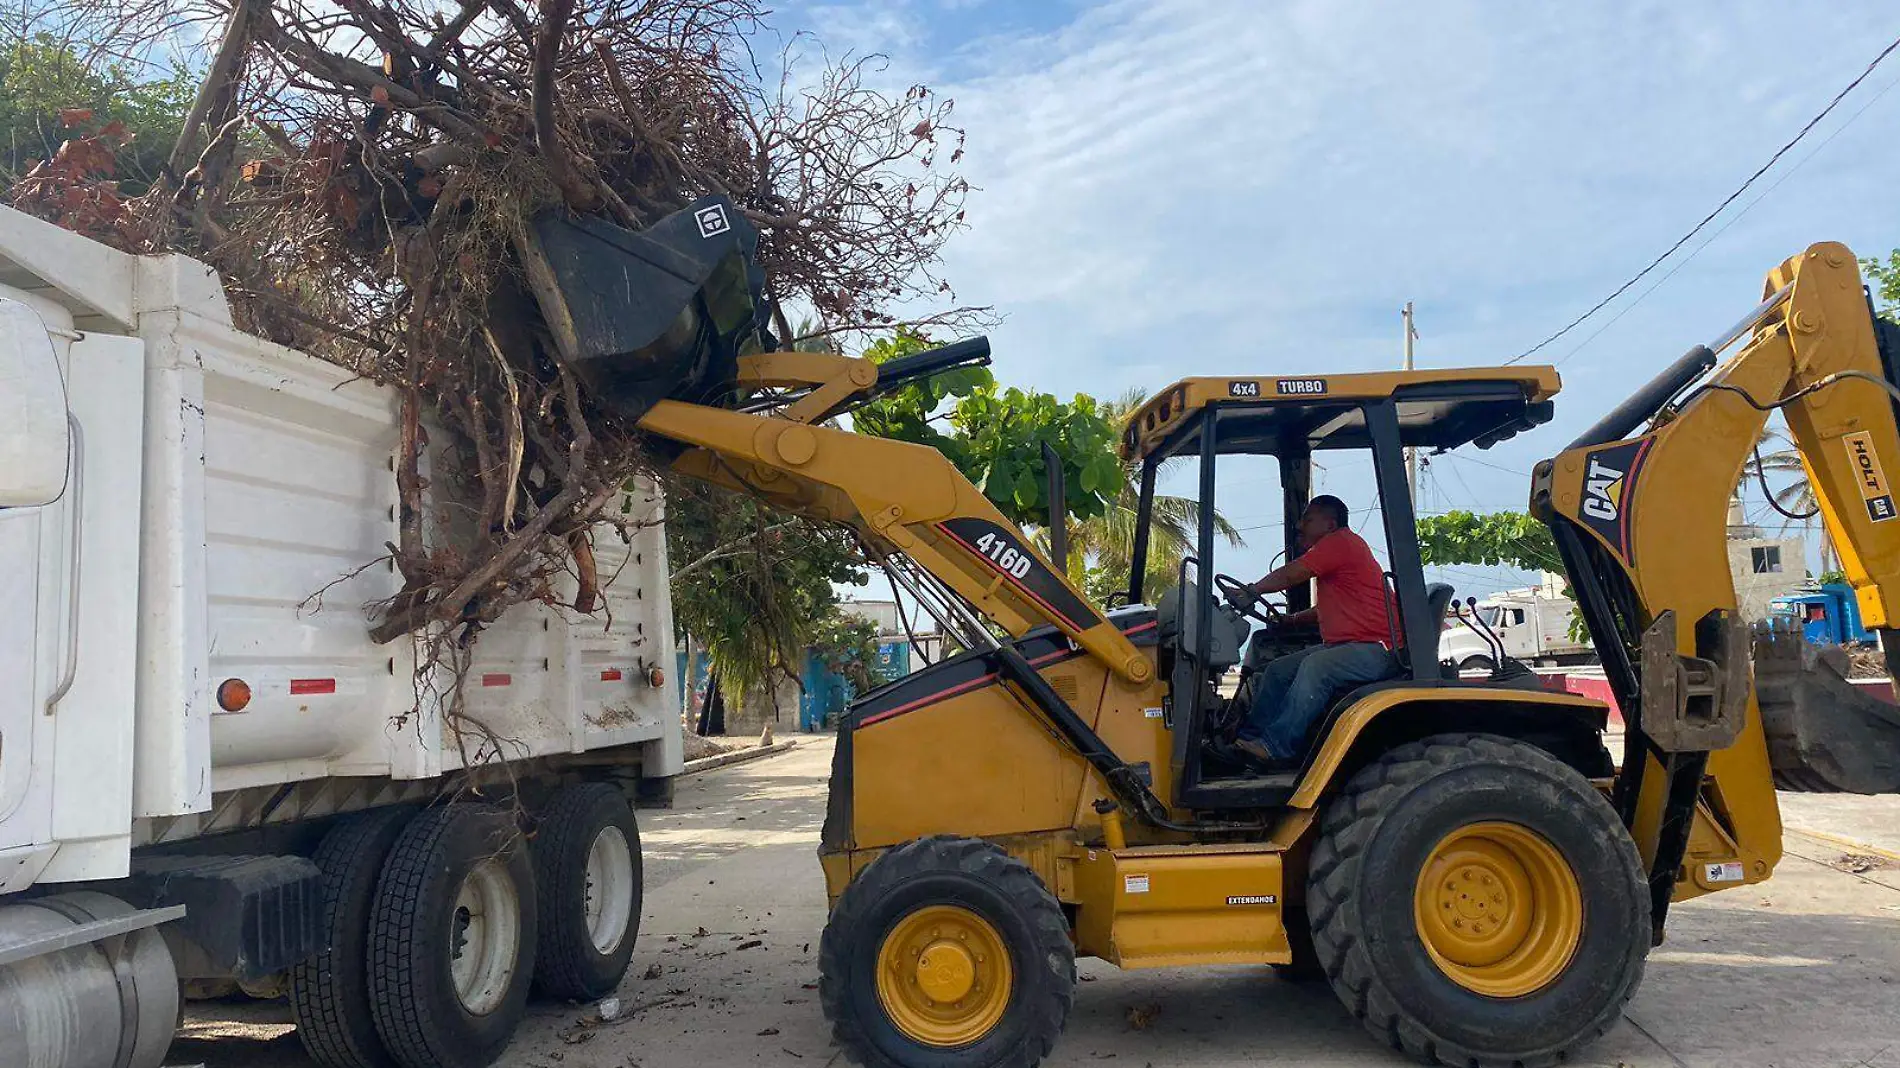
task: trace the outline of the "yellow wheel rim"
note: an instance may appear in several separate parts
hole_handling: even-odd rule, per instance
[[[1461,987],[1494,998],[1524,997],[1545,988],[1561,974],[1577,952],[1582,932],[1582,903],[1579,881],[1564,857],[1548,840],[1519,824],[1486,821],[1454,830],[1435,846],[1418,878],[1414,902],[1415,924],[1424,947],[1438,968]]]
[[[878,953],[876,989],[880,1003],[889,1020],[908,1038],[925,1045],[948,1048],[966,1046],[983,1038],[1000,1022],[1008,1006],[1013,985],[1013,969],[1002,938],[994,926],[978,914],[957,906],[931,905],[905,915],[886,936]]]

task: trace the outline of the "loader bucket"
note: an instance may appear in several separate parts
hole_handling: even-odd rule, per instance
[[[738,355],[759,351],[771,343],[764,329],[770,313],[762,292],[764,275],[755,260],[759,233],[725,197],[708,196],[636,233],[595,217],[577,217],[557,210],[534,218],[522,252],[528,280],[560,357],[605,407],[628,419],[637,419],[662,398],[719,405],[729,395]]]
[[[1900,792],[1900,707],[1846,681],[1847,657],[1839,647],[1810,645],[1798,629],[1778,620],[1757,629],[1754,638],[1754,666],[1758,705],[1767,738],[1776,784],[1783,789],[1813,792],[1881,793]]]

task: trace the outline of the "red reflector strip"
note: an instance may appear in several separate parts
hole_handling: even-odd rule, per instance
[[[290,693],[294,695],[329,694],[336,692],[336,681],[333,677],[322,679],[294,679],[290,681],[289,686]]]
[[[512,681],[511,675],[503,673],[483,674],[480,684],[485,687],[497,687],[510,685]]]
[[[622,672],[618,669],[608,669],[602,671],[600,674],[601,681],[620,681],[623,677]]]

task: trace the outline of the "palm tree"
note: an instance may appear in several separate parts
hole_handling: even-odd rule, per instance
[[[1069,557],[1066,566],[1071,578],[1087,587],[1098,600],[1115,590],[1126,589],[1132,558],[1140,491],[1140,463],[1130,462],[1123,464],[1124,480],[1104,514],[1071,523]],[[1182,559],[1195,550],[1200,519],[1200,502],[1190,498],[1159,494],[1153,500],[1149,547],[1143,585],[1145,599],[1151,600],[1176,583]],[[1137,388],[1101,405],[1101,414],[1120,431],[1147,399],[1146,391]],[[1245,544],[1239,532],[1216,512],[1215,527],[1231,547]],[[1047,549],[1046,536],[1040,539]]]
[[[1784,518],[1783,531],[1791,523],[1799,521],[1805,530],[1819,510],[1818,501],[1800,453],[1781,432],[1765,428],[1757,442],[1753,458],[1745,463],[1745,474],[1753,476],[1769,501]],[[1823,573],[1838,569],[1838,557],[1824,524],[1821,531],[1821,560]],[[1766,478],[1769,474],[1789,478],[1787,484],[1778,489],[1771,487]]]

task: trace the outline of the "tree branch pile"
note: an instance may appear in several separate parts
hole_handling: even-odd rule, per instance
[[[765,36],[758,0],[542,0],[532,9],[515,0],[335,0],[243,0],[200,12],[224,17],[205,62],[208,74],[164,173],[145,196],[82,215],[88,232],[135,251],[182,250],[219,268],[242,326],[396,389],[400,400],[398,539],[389,548],[404,584],[372,624],[379,642],[414,632],[452,633],[460,646],[513,603],[555,600],[561,574],[574,577],[570,608],[590,612],[598,600],[589,537],[632,476],[646,469],[638,432],[599,406],[556,356],[518,266],[530,219],[552,207],[640,228],[710,192],[728,195],[761,230],[760,259],[773,300],[811,309],[825,332],[892,323],[895,307],[948,292],[933,270],[944,239],[962,226],[961,131],[948,124],[951,105],[922,86],[886,95],[876,57],[804,67],[805,38],[763,63],[751,47]],[[110,178],[108,142],[47,168],[9,201],[53,218]]]

